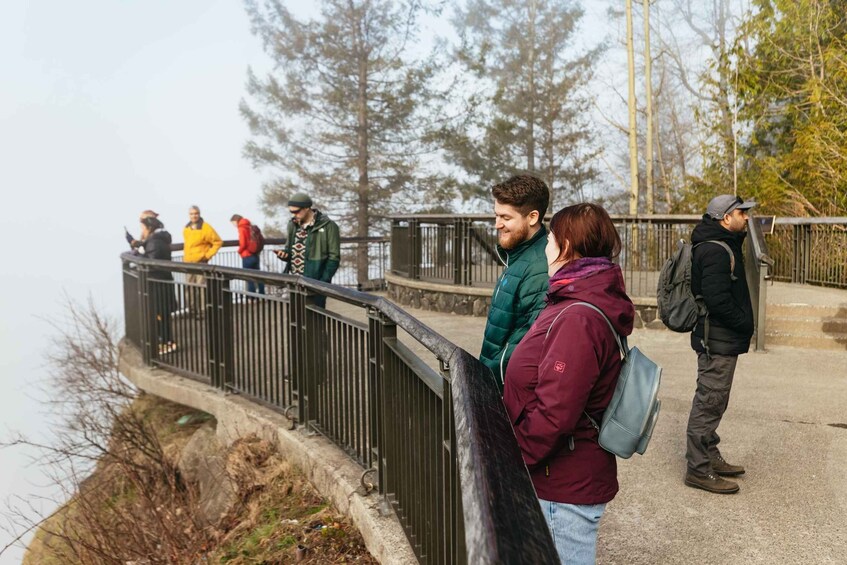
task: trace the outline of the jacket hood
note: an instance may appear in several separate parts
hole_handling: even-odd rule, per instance
[[[540,228],[534,235],[527,240],[523,242],[513,249],[509,250],[504,249],[499,243],[495,246],[502,263],[507,264],[519,256],[525,251],[530,248],[541,238],[547,238],[547,231],[543,223],[541,223]],[[504,262],[503,257],[507,257]]]
[[[250,226],[251,224],[251,222],[246,218],[242,218],[242,219],[238,221],[238,227]]]
[[[551,277],[547,298],[553,304],[565,301],[583,301],[591,304],[602,310],[620,335],[627,336],[633,332],[634,307],[625,290],[625,285],[620,267],[607,258],[585,257],[574,260],[567,264]]]
[[[746,232],[732,232],[723,227],[718,220],[716,220],[705,214],[702,220],[694,229],[691,236],[691,242],[694,244],[712,240],[723,241],[729,243],[736,243],[740,245],[746,237]]]

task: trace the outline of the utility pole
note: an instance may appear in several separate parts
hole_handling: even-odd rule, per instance
[[[645,40],[645,51],[644,55],[645,61],[646,128],[645,181],[647,214],[654,214],[653,173],[653,106],[652,83],[650,32],[649,14],[650,6],[650,0],[643,0],[643,20]]]
[[[629,80],[628,87],[629,133],[630,170],[631,190],[629,200],[629,213],[635,216],[638,212],[638,167],[637,144],[636,117],[635,82],[634,50],[633,43],[632,0],[626,0],[627,51]]]

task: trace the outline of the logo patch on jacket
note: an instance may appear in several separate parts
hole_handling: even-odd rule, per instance
[[[565,370],[566,366],[565,362],[561,361],[556,361],[554,365],[554,370],[562,374]]]

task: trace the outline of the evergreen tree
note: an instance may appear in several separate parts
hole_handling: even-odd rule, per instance
[[[425,151],[422,140],[427,127],[423,116],[430,97],[428,85],[434,71],[431,62],[408,60],[409,47],[416,39],[420,2],[381,0],[322,0],[319,18],[300,21],[278,0],[245,0],[253,30],[276,65],[263,79],[249,70],[247,88],[251,100],[241,102],[240,110],[252,134],[243,151],[254,167],[271,171],[260,198],[267,214],[280,212],[287,221],[286,201],[294,191],[310,192],[315,202],[339,221],[344,232],[363,237],[370,235],[376,218],[401,207],[395,204],[410,200],[409,193],[428,184],[419,174],[420,157]],[[358,280],[367,280],[367,246],[361,245],[357,258]]]
[[[847,0],[755,0],[755,12],[747,18],[744,31],[754,46],[752,50],[737,49],[742,58],[739,70],[739,96],[742,103],[740,114],[750,134],[744,146],[744,169],[739,179],[740,190],[746,194],[757,194],[773,212],[794,215],[844,215],[847,211],[847,73]]]
[[[454,25],[462,41],[455,52],[457,61],[472,74],[479,88],[468,99],[468,111],[462,121],[444,128],[441,133],[447,157],[463,172],[462,185],[466,195],[482,195],[492,185],[510,173],[529,172],[545,180],[559,203],[581,196],[582,188],[598,176],[593,162],[598,150],[593,145],[587,118],[589,100],[580,91],[591,76],[591,66],[601,52],[598,47],[568,60],[565,55],[572,45],[575,29],[582,15],[581,9],[570,0],[469,0],[464,7],[456,7]]]

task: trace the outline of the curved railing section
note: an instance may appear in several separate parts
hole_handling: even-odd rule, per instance
[[[388,247],[391,240],[387,237],[342,237],[340,243],[341,265],[333,279],[333,284],[367,291],[385,288],[385,273],[389,267],[389,256]],[[285,247],[286,238],[266,238],[266,248],[260,254],[261,269],[272,273],[283,273],[286,263],[276,257],[272,251]],[[211,265],[237,268],[241,268],[241,258],[237,252],[238,240],[224,240],[222,248],[210,261]],[[183,243],[172,244],[175,261],[180,261],[182,257]],[[367,257],[367,266],[360,271],[356,266],[358,257],[363,254]]]
[[[127,340],[140,349],[145,362],[235,393],[294,418],[299,426],[324,435],[348,453],[367,474],[375,475],[378,495],[394,510],[421,563],[554,563],[558,557],[491,373],[476,359],[386,299],[300,277],[222,266],[151,260],[127,253],[122,256]],[[265,295],[246,291],[242,281],[265,285]],[[319,305],[327,297],[337,301],[330,310]]]

